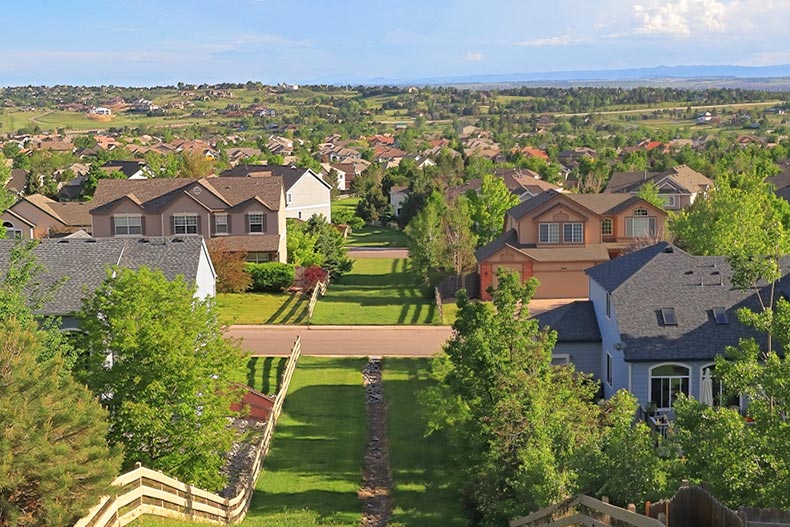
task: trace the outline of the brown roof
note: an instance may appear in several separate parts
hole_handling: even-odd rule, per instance
[[[209,251],[245,252],[277,252],[279,248],[279,244],[280,236],[276,234],[256,234],[252,235],[223,236],[212,238],[206,240],[207,247]]]
[[[691,194],[696,193],[714,185],[713,181],[702,174],[685,165],[679,165],[662,172],[614,172],[611,177],[604,192],[608,193],[625,192],[637,192],[643,183],[650,181],[656,183],[668,177],[680,188]]]
[[[91,220],[89,210],[93,207],[91,203],[69,202],[58,202],[40,194],[34,194],[22,198],[67,226],[91,226]]]
[[[564,194],[575,202],[600,215],[607,214],[610,210],[632,198],[629,194]]]

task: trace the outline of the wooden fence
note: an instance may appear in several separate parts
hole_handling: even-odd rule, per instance
[[[790,510],[768,509],[763,509],[747,507],[740,507],[738,513],[746,527],[790,527]]]
[[[325,281],[319,281],[316,285],[312,292],[311,297],[308,304],[308,322],[311,320],[319,295],[322,296],[326,293],[328,286],[329,280],[328,276]]]
[[[116,478],[112,485],[118,489],[115,495],[106,497],[85,517],[76,523],[74,527],[122,527],[140,516],[145,514],[218,524],[238,523],[244,519],[273,436],[275,426],[282,409],[291,379],[301,353],[301,339],[297,337],[284,371],[271,416],[266,424],[263,436],[257,446],[255,458],[245,485],[235,497],[228,498],[197,488],[155,471],[139,466],[133,470]]]
[[[444,322],[443,313],[443,309],[442,296],[440,291],[438,287],[434,287],[434,298],[435,302],[439,315],[439,320],[442,325]]]
[[[643,527],[665,527],[662,523],[655,519],[639,514],[634,511],[621,508],[585,495],[578,495],[560,503],[552,505],[523,517],[510,521],[510,527],[564,527],[574,525],[584,525],[590,527],[618,526]]]
[[[707,491],[700,486],[691,486],[684,480],[681,486],[671,499],[645,505],[645,514],[658,519],[660,514],[671,527],[694,527],[698,526],[723,527],[743,527],[743,522],[736,512],[730,509],[720,502]]]

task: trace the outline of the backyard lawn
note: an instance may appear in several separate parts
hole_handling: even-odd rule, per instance
[[[316,324],[351,325],[439,324],[440,322],[433,296],[428,297],[424,295],[418,282],[407,269],[408,259],[377,258],[356,258],[351,272],[331,284],[325,296],[318,299],[311,323]]]
[[[347,242],[347,247],[407,247],[407,237],[402,230],[370,225],[366,225],[361,228],[353,230],[349,236]]]
[[[226,324],[301,324],[307,321],[307,310],[308,298],[300,294],[246,293],[222,293],[216,295],[216,301],[221,323]]]

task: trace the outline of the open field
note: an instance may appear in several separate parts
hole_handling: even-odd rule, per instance
[[[414,276],[408,271],[408,259],[376,258],[359,258],[354,260],[354,266],[351,272],[331,284],[325,296],[319,298],[312,319],[312,324],[357,325],[439,324],[438,314],[432,297],[424,296]]]
[[[278,294],[270,293],[219,293],[216,298],[216,302],[218,309],[221,323],[228,325],[233,324],[300,324],[307,321],[307,307],[308,299],[303,295],[282,293]]]

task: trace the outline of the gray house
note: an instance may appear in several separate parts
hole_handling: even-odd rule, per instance
[[[558,343],[554,352],[554,363],[573,362],[579,370],[592,374],[601,381],[604,397],[609,398],[619,389],[626,389],[635,395],[643,408],[654,407],[660,413],[671,414],[672,403],[679,392],[700,399],[703,374],[710,373],[713,379],[714,404],[743,406],[739,398],[727,398],[715,376],[714,359],[728,346],[736,346],[740,338],[753,337],[761,340],[758,334],[738,321],[735,311],[742,307],[758,310],[759,306],[756,290],[737,290],[731,283],[732,271],[725,257],[693,256],[665,241],[593,267],[586,271],[589,279],[589,302],[577,302],[546,312],[538,317],[540,323],[557,329]],[[790,277],[787,273],[779,285],[779,292],[786,294]]]
[[[44,239],[33,249],[33,253],[44,269],[38,280],[43,286],[64,280],[51,300],[44,305],[38,315],[61,317],[63,330],[72,330],[77,328],[75,313],[81,309],[83,298],[99,287],[107,277],[107,270],[115,266],[132,269],[137,269],[144,266],[160,270],[170,281],[180,275],[196,286],[195,296],[200,299],[215,296],[216,275],[202,236],[187,236],[140,238],[130,239],[108,238],[104,239],[80,238]],[[0,240],[0,269],[4,275],[8,267],[11,250],[16,242],[11,240]]]

